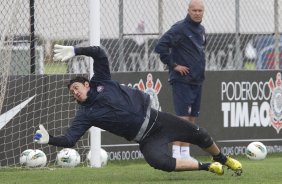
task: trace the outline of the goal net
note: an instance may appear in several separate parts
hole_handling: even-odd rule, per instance
[[[53,44],[84,46],[89,46],[89,25],[90,17],[89,0],[58,0],[54,1],[26,0],[1,0],[0,6],[0,115],[0,166],[18,166],[20,153],[27,149],[41,149],[47,156],[48,164],[54,164],[57,152],[62,148],[45,145],[40,145],[33,143],[33,136],[39,124],[43,124],[50,134],[56,136],[62,135],[68,126],[74,115],[78,106],[72,99],[65,84],[76,75],[89,75],[89,60],[84,57],[77,57],[68,62],[53,62]],[[274,38],[274,25],[280,25],[277,31],[281,33],[281,25],[274,20],[282,21],[281,11],[275,11],[274,1],[259,0],[255,1],[250,0],[240,1],[209,0],[205,2],[205,12],[202,24],[205,26],[207,43],[206,48],[206,70],[240,70],[273,69],[274,58],[273,49],[264,54],[265,48],[274,48],[273,45],[278,45],[281,50],[282,37]],[[176,1],[166,0],[100,0],[101,24],[101,45],[106,51],[111,61],[110,66],[112,72],[143,72],[166,71],[166,67],[160,62],[159,57],[154,51],[158,38],[176,22],[186,17],[189,0],[180,0]],[[89,136],[87,132],[79,141],[74,148],[80,153],[83,163],[89,148]],[[266,40],[262,45],[258,45],[261,35]],[[268,58],[260,61],[258,55],[265,54]],[[282,2],[278,0],[279,8]],[[107,146],[106,151],[111,150]]]
[[[1,38],[0,43],[0,93],[0,167],[13,166],[19,166],[20,154],[27,149],[39,149],[46,153],[48,164],[54,164],[57,154],[62,148],[58,147],[37,144],[33,142],[33,135],[38,128],[39,124],[43,124],[48,131],[50,135],[59,136],[63,134],[74,116],[77,107],[76,103],[70,95],[67,88],[67,82],[77,74],[88,76],[86,71],[73,73],[68,71],[67,63],[55,62],[52,59],[53,55],[52,48],[55,43],[70,45],[87,45],[88,30],[87,28],[88,20],[87,1],[61,0],[49,2],[45,1],[32,1],[35,3],[31,5],[29,0],[4,0],[0,2],[0,34]],[[88,132],[78,142],[74,148],[81,155],[81,162],[84,162],[89,148],[89,143]],[[68,16],[69,20],[59,18]],[[67,15],[63,14],[68,11]]]
[[[1,111],[5,95],[7,82],[8,77],[10,68],[11,55],[12,51],[13,39],[14,26],[13,22],[15,22],[15,16],[14,16],[16,11],[17,3],[11,3],[15,6],[11,6],[13,7],[7,15],[7,19],[6,26],[4,21],[3,25],[4,23],[4,29],[1,36],[0,43],[0,64],[1,62],[0,69],[0,113]]]

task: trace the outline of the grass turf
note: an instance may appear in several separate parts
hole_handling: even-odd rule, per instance
[[[137,183],[157,183],[161,184],[172,183],[215,184],[236,184],[240,183],[249,184],[274,184],[281,183],[282,179],[281,169],[282,167],[282,154],[271,154],[267,159],[260,161],[253,161],[249,160],[244,157],[237,157],[243,164],[243,176],[232,176],[233,172],[225,168],[225,174],[222,176],[218,176],[212,173],[204,171],[180,172],[173,172],[169,173],[157,170],[154,169],[142,160],[136,161],[111,161],[106,167],[98,169],[98,168],[81,167],[71,168],[62,168],[52,167],[40,169],[8,168],[4,168],[0,169],[0,178],[1,184],[28,184],[37,183],[60,184],[67,184],[114,183],[128,183],[132,184]],[[209,161],[210,157],[198,157],[199,160],[204,161]]]

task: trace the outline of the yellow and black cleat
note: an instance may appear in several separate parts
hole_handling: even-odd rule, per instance
[[[209,171],[218,175],[223,175],[224,174],[223,165],[218,162],[215,162],[211,163],[208,169],[208,171]]]
[[[237,160],[232,158],[229,156],[227,156],[227,160],[224,165],[228,167],[228,169],[229,169],[233,170],[236,176],[240,176],[241,175],[243,171],[242,168],[242,164],[238,161]]]

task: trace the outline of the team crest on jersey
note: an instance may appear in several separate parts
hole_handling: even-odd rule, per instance
[[[161,107],[159,102],[158,95],[162,87],[162,85],[159,79],[157,79],[154,85],[153,77],[151,73],[150,72],[147,76],[147,80],[145,84],[144,83],[142,79],[140,79],[139,83],[134,84],[134,86],[133,87],[145,92],[146,93],[150,95],[152,103],[152,108],[156,109],[161,110]]]
[[[104,90],[104,86],[97,86],[97,92],[99,92],[99,93],[103,91]]]
[[[268,85],[272,93],[271,99],[270,102],[270,109],[269,113],[271,121],[271,125],[272,125],[275,130],[276,128],[277,134],[278,134],[282,127],[282,93],[281,78],[281,74],[279,71],[276,76],[276,79],[275,84],[271,77],[271,80],[270,78]]]

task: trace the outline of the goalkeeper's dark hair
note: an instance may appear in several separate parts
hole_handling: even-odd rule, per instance
[[[68,85],[67,86],[69,90],[70,88],[70,87],[73,83],[78,82],[84,84],[86,82],[90,83],[89,82],[89,81],[86,77],[80,76],[78,76],[74,78],[69,81]]]

